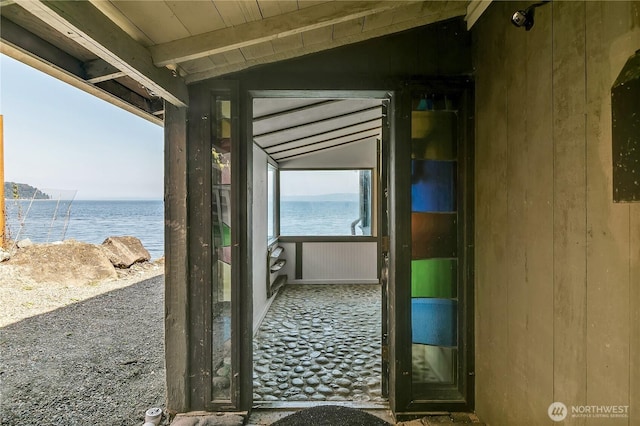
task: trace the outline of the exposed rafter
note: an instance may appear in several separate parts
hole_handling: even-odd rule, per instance
[[[101,59],[91,61],[84,63],[87,81],[94,84],[101,82],[118,78],[126,75],[126,73],[122,72],[105,61]]]
[[[293,12],[218,30],[150,47],[155,65],[162,66],[179,63],[254,45],[265,42],[317,29],[383,12],[392,9],[406,6],[407,1],[384,1],[380,2],[360,1],[344,2],[340,1],[324,3]]]
[[[107,18],[90,3],[82,1],[49,1],[17,0],[16,3],[61,33],[78,43],[115,68],[125,73],[156,94],[176,106],[184,107],[188,105],[188,92],[184,81],[178,77],[174,77],[169,70],[155,67],[150,53],[146,48],[135,41],[120,28]]]

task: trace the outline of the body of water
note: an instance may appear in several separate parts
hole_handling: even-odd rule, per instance
[[[282,236],[303,236],[307,235],[320,236],[351,236],[351,224],[361,215],[358,201],[282,201],[281,205],[280,218],[280,230]],[[356,235],[362,235],[360,228],[356,226]]]
[[[11,239],[22,239],[27,238],[39,243],[73,239],[89,243],[100,244],[109,236],[133,236],[139,238],[154,260],[164,254],[164,209],[162,200],[146,201],[99,201],[77,200],[73,201],[37,200],[32,201],[26,200],[6,200],[5,204],[8,232]],[[24,226],[19,226],[22,221]]]
[[[9,239],[23,239],[28,238],[37,243],[42,243],[73,239],[89,243],[100,244],[108,237],[129,235],[139,238],[154,260],[160,257],[164,254],[164,212],[163,201],[98,201],[78,200],[72,201],[38,200],[6,200],[6,214]],[[343,201],[282,201],[280,215],[281,235],[294,236],[314,235],[321,236],[351,235],[351,223],[359,217],[359,202]],[[361,230],[356,226],[356,235],[362,235]]]

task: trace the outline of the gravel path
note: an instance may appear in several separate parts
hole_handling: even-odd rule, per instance
[[[143,423],[145,411],[151,407],[163,407],[165,394],[163,338],[163,276],[160,268],[134,271],[114,282],[77,287],[40,288],[34,283],[23,283],[4,268],[0,273],[0,286],[3,295],[0,335],[0,425],[134,425]]]

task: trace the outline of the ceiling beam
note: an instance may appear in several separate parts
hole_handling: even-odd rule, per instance
[[[120,28],[106,17],[90,3],[83,1],[49,1],[15,0],[19,5],[46,23],[119,70],[124,72],[154,93],[176,106],[183,107],[188,106],[188,91],[186,85],[182,79],[173,75],[168,69],[158,68],[154,65],[149,51],[143,46],[134,40]]]
[[[87,81],[94,84],[105,81],[115,79],[127,75],[102,59],[96,59],[85,63],[84,66],[86,73],[86,77]]]
[[[76,58],[30,32],[6,18],[3,15],[0,19],[0,32],[2,41],[6,43],[10,43],[16,47],[44,60],[80,78],[85,78],[85,71],[82,62]]]
[[[321,43],[286,51],[233,64],[225,65],[197,73],[190,74],[185,77],[187,84],[240,71],[259,65],[277,62],[327,50],[354,43],[403,31],[460,16],[464,16],[466,12],[466,2],[456,1],[448,1],[443,9],[442,2],[424,2],[421,13],[413,14],[414,18],[390,25],[336,39],[332,39],[326,43]],[[404,5],[408,2],[397,2]],[[399,13],[403,9],[397,9]]]
[[[149,47],[156,65],[163,66],[179,63],[254,45],[324,27],[353,20],[404,6],[416,2],[400,1],[338,1],[325,3],[293,12],[218,30],[178,40]]]

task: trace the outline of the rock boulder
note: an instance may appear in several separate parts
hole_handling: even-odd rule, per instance
[[[114,236],[106,239],[103,243],[101,247],[103,251],[113,265],[117,268],[128,268],[135,263],[150,261],[150,254],[144,247],[138,238],[130,236]]]
[[[115,269],[100,247],[95,245],[72,240],[68,240],[61,243],[51,244],[35,244],[17,250],[15,254],[8,262],[19,267],[21,273],[37,282],[51,282],[70,285],[80,285],[107,280],[117,279],[117,274]]]

